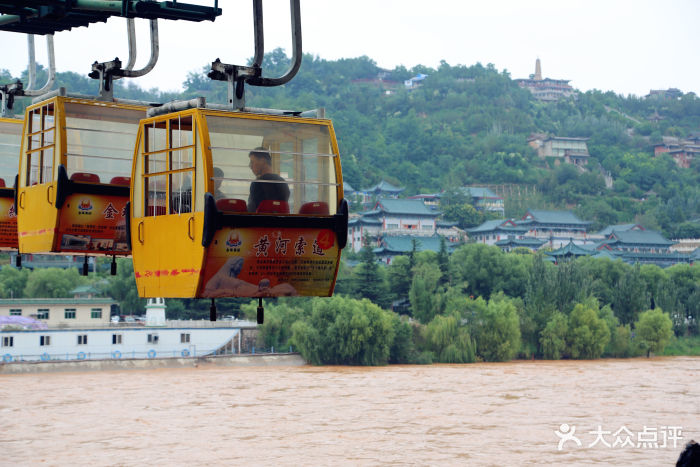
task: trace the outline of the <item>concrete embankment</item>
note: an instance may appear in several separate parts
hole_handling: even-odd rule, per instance
[[[129,359],[83,360],[36,362],[17,362],[0,364],[0,374],[13,374],[47,372],[67,372],[113,370],[197,367],[201,365],[226,366],[301,366],[307,364],[299,354],[293,353],[291,354],[242,354],[188,358],[146,359]]]

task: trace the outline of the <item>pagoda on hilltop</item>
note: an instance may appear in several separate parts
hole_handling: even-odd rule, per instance
[[[571,96],[574,92],[573,88],[568,84],[570,80],[565,80],[546,78],[542,78],[541,63],[539,58],[536,59],[535,73],[527,79],[517,79],[516,81],[520,87],[528,89],[537,100],[546,101],[554,101]]]

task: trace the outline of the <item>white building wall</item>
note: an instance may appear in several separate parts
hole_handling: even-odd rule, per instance
[[[97,358],[141,358],[174,357],[204,355],[211,353],[223,346],[238,335],[240,328],[108,328],[106,329],[92,329],[4,331],[0,332],[0,358],[6,361],[11,357],[10,361]],[[78,336],[87,336],[87,344],[78,344]],[[42,335],[50,339],[49,345],[40,345]],[[121,336],[121,343],[113,343],[113,335]],[[182,334],[189,334],[189,342],[183,342]],[[12,337],[12,347],[5,345],[8,337]],[[153,336],[158,336],[154,343]]]

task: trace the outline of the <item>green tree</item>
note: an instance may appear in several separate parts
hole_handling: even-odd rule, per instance
[[[427,346],[436,358],[437,362],[448,363],[470,363],[475,361],[475,345],[473,340],[470,336],[467,327],[460,326],[456,316],[442,316],[438,315],[432,320],[425,329],[425,338]]]
[[[130,258],[117,259],[117,274],[114,276],[109,276],[106,291],[108,295],[119,303],[122,314],[139,314],[143,311],[146,304],[146,300],[139,297],[134,275],[133,263]],[[185,319],[189,317],[184,314],[185,305],[181,307],[176,305],[172,310],[169,304],[165,311],[170,319]]]
[[[5,264],[0,270],[0,292],[3,298],[22,298],[30,272],[28,269],[17,269]]]
[[[647,349],[647,357],[649,357],[651,352],[658,353],[662,352],[668,342],[673,335],[671,318],[659,308],[648,310],[640,314],[639,319],[635,324],[635,329],[636,337],[640,340],[643,347]]]
[[[634,322],[641,311],[645,309],[649,308],[649,296],[638,263],[635,267],[629,269],[619,280],[614,290],[612,306],[615,314],[622,324],[630,324]]]
[[[372,249],[369,245],[365,245],[361,251],[361,263],[354,269],[355,281],[355,292],[359,297],[368,299],[374,303],[382,307],[387,307],[390,301],[390,297],[385,282],[384,277]]]
[[[578,303],[574,308],[569,317],[569,333],[567,337],[568,346],[571,357],[577,359],[591,359],[598,358],[602,355],[604,350],[610,339],[610,332],[604,320],[598,316],[598,310],[589,304],[584,304]]]
[[[414,274],[409,295],[413,316],[423,323],[429,323],[438,312],[438,286],[441,276],[441,272],[438,265],[430,262],[424,262],[417,264],[414,268]]]
[[[387,364],[394,337],[392,323],[392,314],[365,299],[360,300],[337,296],[329,298],[313,300],[310,318],[296,321],[291,327],[292,333],[289,343],[298,349],[304,358],[311,363],[318,364],[381,365]]]
[[[568,332],[568,317],[559,311],[552,315],[541,333],[540,342],[544,358],[549,359],[559,359],[565,355],[567,344],[566,340]]]
[[[312,325],[308,321],[301,320],[293,323],[291,330],[292,335],[291,340],[292,345],[297,349],[305,360],[311,364],[318,365],[325,363],[323,354],[324,350],[322,342],[321,333]]]
[[[413,363],[417,360],[416,349],[413,340],[413,331],[410,324],[396,314],[392,315],[392,323],[394,338],[390,350],[389,363],[400,364]]]
[[[264,323],[258,327],[259,331],[258,336],[258,345],[267,348],[281,348],[289,346],[289,342],[292,336],[291,330],[295,322],[304,319],[305,313],[302,308],[292,306],[288,303],[278,303],[276,304],[272,303],[268,303],[265,308],[265,319]],[[252,314],[257,312],[257,302],[250,302],[242,307]]]
[[[503,295],[499,295],[492,298],[486,307],[480,306],[475,322],[471,327],[477,346],[477,354],[486,361],[507,361],[513,359],[520,348],[521,342],[520,325],[517,310],[512,301]]]
[[[86,279],[78,273],[77,269],[73,268],[65,269],[51,268],[47,268],[33,271],[27,280],[24,292],[25,297],[38,298],[65,298],[70,297],[69,292],[76,287],[85,283]]]
[[[412,272],[410,268],[410,260],[408,256],[395,256],[387,269],[387,277],[388,285],[394,299],[399,299],[408,297],[409,292],[412,280]]]

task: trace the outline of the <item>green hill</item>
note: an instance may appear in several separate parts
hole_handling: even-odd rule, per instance
[[[688,169],[680,169],[668,155],[653,157],[653,145],[665,136],[686,137],[700,130],[700,99],[691,92],[672,99],[621,96],[611,92],[589,91],[555,103],[537,102],[527,90],[520,88],[507,71],[499,71],[491,65],[452,66],[444,62],[436,69],[419,66],[410,69],[381,70],[369,57],[329,61],[305,54],[299,74],[287,85],[276,88],[247,87],[246,99],[249,106],[303,110],[322,106],[333,120],[339,140],[345,180],[357,188],[369,187],[382,179],[406,187],[405,195],[444,190],[468,184],[502,186],[500,192],[506,199],[506,216],[521,216],[526,208],[568,208],[600,227],[613,223],[640,222],[649,228],[659,228],[668,236],[700,236],[700,161],[693,161]],[[587,138],[591,160],[583,173],[573,166],[538,157],[527,141],[532,133]],[[159,101],[204,95],[209,102],[225,102],[226,84],[208,80],[204,66],[201,73],[190,73],[184,84],[183,95],[162,94],[156,89],[146,91],[120,80],[115,87],[116,96]],[[67,86],[71,91],[96,93],[97,83],[74,73],[59,73],[57,86]],[[263,67],[265,76],[279,76],[286,70],[290,59],[279,49],[267,54]],[[416,89],[407,89],[402,82],[421,72],[427,76]],[[603,176],[606,171],[612,176],[615,185],[606,189]],[[10,80],[7,72],[0,75],[1,83]],[[654,123],[647,118],[655,114],[661,117]]]

